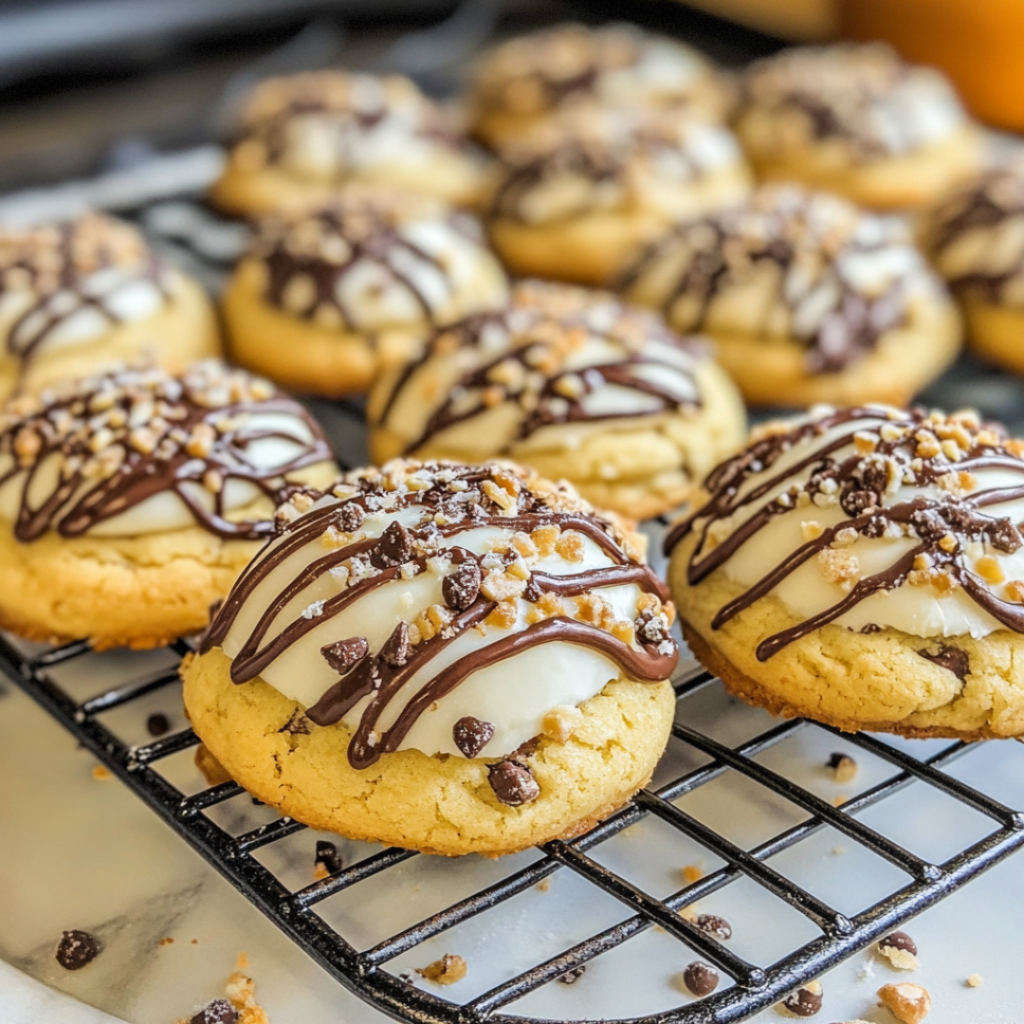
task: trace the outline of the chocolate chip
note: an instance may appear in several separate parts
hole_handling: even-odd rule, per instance
[[[900,931],[896,931],[881,939],[878,944],[881,949],[894,949],[904,951],[916,956],[919,952],[915,942],[907,933]]]
[[[810,1017],[820,1011],[823,1001],[822,989],[819,983],[811,982],[806,986],[799,988],[784,999],[782,1004],[787,1011],[798,1017]]]
[[[170,722],[168,716],[160,712],[151,714],[147,719],[146,727],[150,736],[155,738],[166,734],[170,729]]]
[[[719,981],[719,976],[715,968],[708,964],[700,961],[696,961],[689,964],[685,969],[683,975],[683,980],[686,987],[692,994],[698,997],[707,996],[717,988]]]
[[[399,522],[394,521],[384,531],[377,545],[370,555],[371,564],[378,568],[387,568],[401,565],[410,559],[413,551],[411,538],[407,530]]]
[[[453,741],[463,755],[468,758],[476,757],[493,736],[495,731],[494,726],[490,723],[471,716],[464,716],[453,725]]]
[[[931,647],[919,650],[917,653],[922,657],[938,666],[952,672],[962,683],[971,671],[970,658],[966,651],[954,646],[940,643]]]
[[[558,981],[564,984],[573,984],[586,972],[586,965],[581,965],[576,967],[571,968],[557,978]]]
[[[836,781],[843,783],[851,781],[856,777],[858,766],[853,757],[841,752],[833,752],[826,763],[827,768],[831,770],[834,774]]]
[[[56,951],[55,958],[62,967],[70,971],[78,970],[92,962],[99,955],[102,947],[95,937],[84,931],[74,929],[63,932],[62,938]]]
[[[467,560],[462,563],[455,572],[445,577],[442,581],[442,592],[444,599],[448,606],[456,610],[464,610],[474,603],[479,594],[481,583],[481,570],[476,560]]]
[[[409,638],[409,624],[403,621],[398,624],[390,636],[385,642],[380,651],[380,658],[386,664],[394,668],[404,666],[408,661],[411,649]]]
[[[539,747],[542,737],[538,735],[526,741],[517,748],[510,756],[509,760],[523,760],[529,757],[535,753]]]
[[[336,518],[338,527],[345,532],[354,532],[362,526],[365,519],[365,513],[362,507],[354,501],[344,503],[338,510]]]
[[[309,735],[311,731],[311,724],[309,720],[300,710],[296,709],[292,714],[288,721],[277,731],[280,733],[288,733],[294,735]]]
[[[333,874],[342,870],[343,863],[334,843],[329,841],[319,840],[316,843],[315,864],[323,867],[328,873]]]
[[[732,936],[732,928],[729,922],[725,919],[716,915],[708,914],[701,914],[696,919],[695,923],[698,928],[707,933],[721,940],[729,940]]]
[[[515,761],[508,760],[488,766],[488,781],[499,802],[509,806],[518,806],[535,800],[539,795],[540,789],[529,768]]]
[[[1021,536],[1017,529],[1009,519],[1001,518],[989,525],[986,530],[990,543],[999,551],[1007,553],[1015,553],[1022,545]]]
[[[217,999],[201,1009],[190,1019],[189,1024],[237,1024],[238,1018],[237,1010],[226,999]]]
[[[347,673],[368,655],[369,649],[367,641],[364,637],[355,637],[324,645],[321,649],[321,654],[330,667],[343,676]]]

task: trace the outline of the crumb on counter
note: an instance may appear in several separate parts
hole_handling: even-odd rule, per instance
[[[966,986],[970,988],[978,988],[983,984],[984,980],[982,976],[976,973],[975,973],[968,976],[965,980]]]
[[[461,980],[467,975],[467,964],[464,958],[455,954],[445,954],[444,956],[422,968],[417,968],[416,973],[426,979],[442,985],[449,985]]]
[[[920,1024],[929,1014],[931,1007],[931,999],[927,990],[916,984],[906,982],[894,984],[888,984],[879,989],[877,994],[883,1005],[903,1024]]]
[[[696,865],[687,865],[682,868],[682,874],[684,879],[688,884],[692,884],[700,880],[704,875],[702,868]]]
[[[93,778],[99,781],[104,781],[110,779],[112,775],[111,771],[103,765],[97,765],[93,767],[92,772]]]

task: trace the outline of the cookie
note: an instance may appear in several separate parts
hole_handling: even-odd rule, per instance
[[[687,638],[695,654],[733,693],[776,714],[808,717],[843,729],[968,739],[1024,735],[1024,547],[1019,526],[1024,500],[1024,444],[969,413],[947,416],[874,405],[838,410],[821,407],[800,418],[755,429],[746,450],[711,473],[693,513],[669,532],[670,582]]]
[[[1018,373],[1024,373],[1024,155],[1020,155],[955,187],[922,221],[922,244],[958,301],[966,321],[968,345],[980,355]]]
[[[568,109],[663,109],[682,114],[698,114],[717,122],[727,114],[734,97],[732,85],[698,51],[667,37],[645,33],[634,26],[622,23],[593,27],[568,22],[515,38],[488,51],[478,63],[471,82],[469,100],[473,133],[491,146],[519,139],[557,113]]]
[[[175,376],[155,368],[121,370],[56,386],[37,395],[13,398],[0,411],[0,625],[32,640],[57,642],[86,636],[97,647],[153,647],[204,627],[210,604],[224,597],[238,574],[273,532],[273,509],[290,484],[326,483],[338,472],[321,431],[298,404],[278,393],[265,381],[209,360]]]
[[[378,463],[402,454],[473,462],[503,455],[533,467],[547,477],[568,479],[592,503],[638,518],[656,515],[680,504],[709,468],[741,444],[746,416],[736,391],[703,344],[677,335],[652,313],[623,305],[610,294],[536,281],[517,283],[508,306],[499,312],[472,317],[438,331],[419,358],[386,374],[372,392],[368,406],[371,453]]]
[[[886,44],[846,44],[795,48],[752,63],[744,73],[735,129],[758,175],[764,179],[795,181],[841,194],[866,207],[886,210],[920,206],[932,202],[958,178],[979,168],[982,155],[982,135],[969,118],[950,82],[936,69],[906,64]]]
[[[485,243],[475,218],[421,197],[361,192],[300,217],[265,221],[248,257],[241,262],[224,295],[224,312],[234,360],[293,389],[329,397],[365,391],[386,364],[413,358],[437,324],[503,305],[507,297],[507,281],[501,265]]]
[[[790,185],[762,186],[745,206],[676,224],[641,256],[622,279],[625,298],[660,310],[675,330],[707,334],[717,343],[719,359],[751,404],[800,407],[820,402],[843,404],[882,401],[903,404],[941,373],[956,356],[962,339],[960,317],[941,280],[929,267],[903,224],[862,211],[840,198]]]
[[[486,213],[492,242],[508,266],[517,273],[598,285],[610,285],[639,250],[676,218],[696,215],[742,201],[750,193],[751,177],[733,135],[726,127],[673,113],[630,111],[597,112],[587,110],[566,112],[525,139],[500,149]]]
[[[193,726],[213,755],[251,793],[297,821],[355,838],[434,853],[499,855],[583,832],[621,805],[648,780],[668,738],[675,707],[669,676],[679,655],[668,631],[673,615],[664,587],[642,559],[642,541],[631,530],[594,511],[566,485],[555,486],[507,462],[477,466],[397,460],[381,468],[353,471],[322,497],[281,508],[282,533],[250,564],[213,620],[199,654],[183,664],[184,700]]]
[[[255,87],[241,114],[241,137],[231,150],[225,170],[212,189],[211,201],[227,213],[247,215],[302,211],[334,199],[350,185],[371,185],[422,194],[459,205],[476,204],[485,163],[468,145],[443,111],[421,93],[412,81],[402,76],[378,76],[329,70],[270,79]]]
[[[218,329],[212,308],[200,284],[160,260],[133,226],[100,213],[89,213],[72,220],[33,227],[0,227],[0,401],[16,391],[35,391],[61,379],[87,375],[123,362],[144,358],[178,371],[193,361],[219,353]]]

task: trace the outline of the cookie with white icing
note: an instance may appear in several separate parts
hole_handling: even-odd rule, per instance
[[[897,209],[930,203],[960,177],[980,167],[983,141],[978,127],[970,120],[950,82],[937,69],[907,64],[886,44],[845,44],[795,48],[750,64],[744,75],[735,128],[753,166],[761,178],[796,181],[833,191],[873,209]]]
[[[264,221],[248,256],[240,264],[224,295],[224,311],[234,360],[293,389],[327,397],[366,391],[385,365],[414,357],[437,325],[503,305],[508,291],[506,276],[498,260],[487,247],[479,223],[470,215],[418,196],[360,191],[300,217]]]
[[[380,76],[329,69],[266,80],[254,89],[241,114],[241,138],[232,148],[224,172],[212,189],[211,200],[230,214],[254,215],[301,210],[333,200],[350,185],[372,185],[423,194],[459,205],[476,205],[485,162],[471,149],[445,112],[420,92],[412,81],[400,75]]]
[[[676,113],[640,111],[582,111],[565,112],[524,139],[500,148],[486,210],[491,239],[508,266],[517,273],[597,285],[609,285],[639,250],[676,218],[692,216],[740,202],[750,193],[751,177],[736,140],[727,127]]]
[[[1024,154],[1018,156],[957,186],[923,219],[922,244],[961,306],[966,321],[968,343],[976,352],[1019,373],[1024,373]]]
[[[210,604],[224,597],[240,571],[273,532],[273,511],[289,485],[326,483],[338,472],[323,434],[299,404],[280,394],[266,381],[208,360],[176,376],[155,368],[127,368],[55,386],[34,396],[17,396],[0,409],[0,625],[34,640],[55,641],[88,637],[98,647],[159,645],[204,627]]]
[[[864,212],[840,198],[790,185],[762,186],[744,206],[673,225],[628,271],[622,283],[626,299],[659,309],[677,331],[707,333],[717,344],[719,358],[751,404],[800,407],[820,402],[847,404],[880,400],[902,405],[943,371],[959,351],[962,331],[958,313],[940,278],[929,267],[906,228],[895,220]]]
[[[713,464],[740,445],[745,427],[744,409],[732,384],[702,342],[676,334],[651,312],[624,305],[611,294],[537,281],[516,284],[509,305],[502,310],[465,319],[437,332],[420,357],[387,373],[372,392],[368,408],[373,459],[380,462],[401,454],[472,462],[507,456],[553,479],[567,478],[590,502],[636,518],[654,516],[680,504]]]
[[[0,400],[17,390],[33,391],[62,379],[95,373],[120,362],[146,358],[178,371],[193,361],[219,353],[218,331],[212,307],[200,285],[156,256],[134,226],[99,213],[89,213],[72,220],[29,227],[0,227]]]
[[[509,853],[558,836],[577,835],[613,811],[648,780],[669,736],[675,701],[668,681],[679,654],[668,630],[674,614],[663,585],[644,562],[638,535],[593,510],[566,485],[556,486],[507,462],[477,466],[396,460],[379,469],[354,470],[325,495],[299,494],[279,511],[280,534],[252,562],[214,617],[199,654],[183,665],[184,696],[191,722],[209,750],[234,778],[260,799],[299,821],[351,837],[448,855]]]
[[[736,694],[775,713],[805,716],[843,728],[968,739],[1024,735],[1024,544],[1019,525],[1024,517],[1024,444],[969,413],[948,416],[875,405],[837,410],[823,406],[798,419],[755,428],[746,451],[719,466],[708,478],[694,512],[669,533],[670,581],[686,637],[697,655]]]
[[[469,103],[474,134],[488,144],[497,145],[520,138],[554,115],[565,110],[662,109],[685,115],[697,114],[710,121],[721,121],[733,102],[733,87],[708,59],[689,46],[663,36],[645,33],[633,25],[615,23],[597,27],[566,23],[512,39],[487,52],[478,63],[470,87]]]

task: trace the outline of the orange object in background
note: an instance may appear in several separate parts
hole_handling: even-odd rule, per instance
[[[907,60],[937,66],[952,78],[970,111],[981,120],[1002,128],[1024,131],[1024,0],[842,0],[840,7],[840,35],[858,40],[888,40]]]

